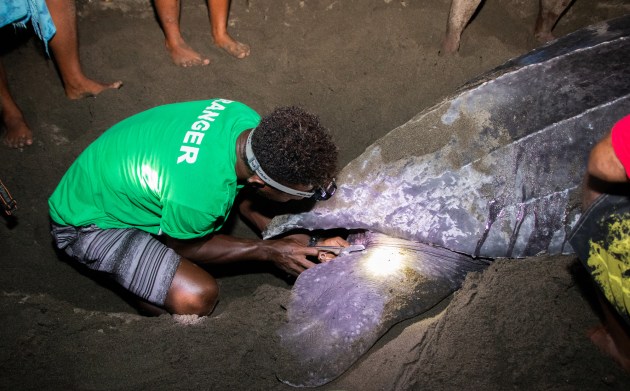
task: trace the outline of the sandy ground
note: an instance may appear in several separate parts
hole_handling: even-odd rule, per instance
[[[0,220],[0,389],[155,390],[188,389],[237,390],[290,390],[274,376],[284,364],[276,351],[276,330],[282,322],[291,284],[265,266],[244,264],[216,270],[223,296],[215,314],[209,318],[173,317],[146,318],[137,314],[113,285],[75,268],[54,252],[49,233],[46,200],[73,159],[109,126],[132,114],[163,103],[219,97],[242,101],[264,114],[279,105],[300,104],[319,114],[340,146],[341,166],[350,161],[372,142],[476,76],[537,46],[532,36],[537,0],[488,0],[464,34],[459,55],[441,58],[438,54],[450,0],[302,0],[234,0],[229,23],[233,35],[252,46],[251,57],[237,61],[212,45],[204,0],[183,1],[182,24],[189,44],[213,59],[208,67],[184,69],[173,66],[164,48],[162,35],[148,0],[82,1],[79,22],[82,61],[87,74],[102,81],[124,80],[124,88],[80,101],[67,101],[52,61],[46,58],[41,43],[29,33],[2,35],[3,59],[14,95],[35,133],[35,145],[20,151],[0,147],[0,177],[20,203],[17,218]],[[575,389],[630,390],[630,377],[592,346],[584,334],[599,321],[589,302],[584,276],[573,256],[498,261],[483,273],[470,275],[462,289],[430,312],[395,326],[343,376],[320,389],[330,390]],[[630,12],[628,0],[576,1],[554,30],[558,37],[590,24]],[[233,225],[234,234],[252,236],[242,223]]]

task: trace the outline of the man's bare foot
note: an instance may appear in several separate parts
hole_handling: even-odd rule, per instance
[[[210,64],[210,60],[208,58],[204,58],[198,53],[191,48],[185,43],[172,44],[167,41],[166,43],[166,47],[170,54],[173,61],[176,65],[184,67],[197,66],[204,66]]]
[[[235,40],[228,35],[224,36],[226,37],[220,38],[214,38],[215,45],[224,50],[231,55],[239,59],[242,59],[250,55],[250,49],[249,45],[239,42]]]
[[[4,122],[6,133],[3,138],[3,143],[12,148],[21,148],[32,145],[33,141],[33,137],[32,132],[26,123],[23,117],[4,118]]]
[[[455,34],[446,34],[442,42],[440,54],[452,55],[458,51],[460,44],[460,37]]]
[[[536,31],[534,35],[536,40],[540,43],[546,43],[555,39],[555,36],[549,31]]]
[[[630,372],[630,359],[620,352],[614,340],[604,325],[600,323],[600,325],[593,327],[587,334],[589,338],[596,347],[605,354],[612,358],[616,362],[626,371]]]
[[[69,82],[64,85],[66,96],[70,99],[74,100],[89,97],[94,97],[105,90],[112,89],[119,89],[123,85],[122,81],[117,81],[109,84],[97,82],[86,77],[83,77],[78,80],[73,82]]]

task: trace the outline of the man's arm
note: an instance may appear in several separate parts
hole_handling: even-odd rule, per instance
[[[266,240],[239,238],[221,234],[217,234],[197,240],[180,240],[168,237],[166,244],[181,256],[196,263],[228,263],[245,260],[262,261],[271,261],[282,270],[292,275],[296,275],[315,265],[306,256],[318,256],[318,250],[307,246],[308,235],[302,235],[274,240]]]
[[[609,133],[606,137],[599,142],[593,149],[590,154],[588,164],[588,174],[607,182],[623,182],[628,180],[625,170],[620,160],[616,155],[612,145],[611,134]]]
[[[240,201],[238,205],[239,211],[241,216],[252,224],[258,231],[258,232],[262,232],[267,226],[271,220],[271,217],[258,210],[255,209],[253,200],[249,197],[243,197]],[[306,238],[306,243],[308,243],[308,238]]]
[[[587,171],[584,182],[585,185],[582,197],[582,203],[584,208],[588,207],[597,197],[610,190],[616,184],[628,182],[626,167],[630,164],[630,116],[626,116],[616,123],[608,135],[597,143],[590,153],[587,167]]]
[[[221,264],[247,260],[252,261],[269,261],[274,263],[278,268],[292,275],[297,275],[316,264],[306,257],[317,257],[321,263],[334,258],[332,254],[320,251],[308,246],[310,238],[308,234],[298,234],[288,235],[283,238],[268,240],[240,238],[222,234],[214,234],[203,238],[188,240],[179,240],[168,236],[167,245],[174,250],[181,256],[196,263],[212,263]],[[248,197],[242,197],[238,205],[241,216],[250,222],[259,232],[263,231],[272,219],[265,212],[256,208],[250,193]],[[350,245],[347,241],[339,237],[321,239],[318,244],[322,245],[343,246]]]

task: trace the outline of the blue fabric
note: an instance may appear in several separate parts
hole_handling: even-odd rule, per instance
[[[44,42],[47,48],[48,41],[54,36],[56,29],[46,4],[44,0],[0,0],[0,28],[10,24],[19,27],[25,28],[28,21],[31,21],[35,32],[38,36]]]

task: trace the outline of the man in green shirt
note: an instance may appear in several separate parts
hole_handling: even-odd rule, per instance
[[[328,131],[322,127],[316,116],[296,107],[280,108],[263,118],[244,104],[223,99],[166,104],[135,115],[113,126],[89,146],[70,167],[49,200],[53,236],[58,247],[89,268],[107,273],[156,313],[166,310],[171,313],[207,315],[214,309],[218,296],[218,286],[213,277],[197,264],[224,263],[245,260],[271,261],[288,273],[295,275],[314,265],[307,257],[321,255],[315,248],[308,246],[309,237],[303,233],[272,240],[243,239],[218,233],[226,219],[240,190],[247,186],[248,190],[239,206],[240,213],[261,231],[271,219],[257,207],[259,196],[278,202],[307,198],[321,200],[332,196],[335,188],[337,150]],[[348,245],[342,238],[328,238],[322,244]]]

